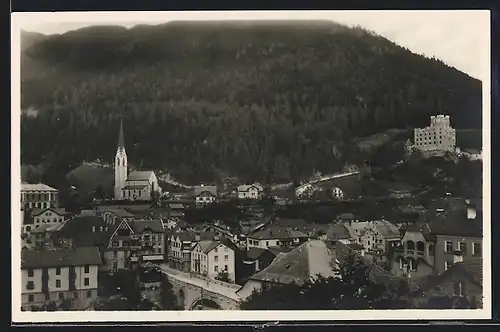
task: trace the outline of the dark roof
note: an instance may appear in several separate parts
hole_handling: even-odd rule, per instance
[[[173,234],[174,236],[178,236],[180,241],[182,242],[189,241],[195,241],[197,236],[199,237],[199,241],[208,240],[212,240],[216,237],[215,233],[211,232],[203,232],[185,231],[181,231],[183,232],[178,232]]]
[[[207,192],[215,196],[217,195],[217,187],[215,186],[197,186],[193,188],[193,192],[195,196],[197,196],[205,192]]]
[[[273,254],[273,255],[277,255],[276,254],[269,250],[263,248],[253,247],[246,251],[246,257],[252,260],[258,259],[260,257],[267,252],[269,252]]]
[[[142,189],[148,186],[146,185],[148,184],[139,184],[137,185],[128,185],[122,188],[122,190],[135,189]]]
[[[269,239],[284,239],[303,238],[307,238],[308,235],[296,230],[289,228],[272,226],[248,236],[249,237],[262,240]]]
[[[329,249],[323,241],[317,240],[312,240],[304,243],[288,253],[280,253],[273,261],[270,265],[261,271],[250,277],[250,279],[257,280],[280,283],[284,284],[294,282],[300,284],[310,280],[320,275],[327,277],[335,275],[334,269],[335,267],[335,253]]]
[[[466,237],[483,238],[483,222],[482,213],[478,212],[475,219],[468,219],[464,210],[444,212],[431,219],[430,225],[431,233],[435,235],[442,235]]]
[[[81,248],[77,248],[73,250],[27,250],[21,252],[21,268],[24,269],[44,268],[59,267],[79,266],[90,265],[101,265],[101,259],[99,251],[97,247],[83,247]]]
[[[119,217],[134,217],[134,214],[133,214],[122,208],[105,208],[100,210],[103,212],[101,213],[110,212],[114,214]]]
[[[343,223],[339,222],[329,227],[327,231],[326,232],[326,236],[328,240],[354,239],[357,239],[357,236],[353,229],[347,225]]]
[[[127,181],[148,181],[152,174],[154,174],[154,172],[150,170],[146,171],[132,171],[127,177]]]
[[[457,274],[468,277],[472,281],[482,288],[483,284],[483,263],[482,258],[472,258],[465,261],[454,264],[441,274],[437,276],[432,276],[426,279],[424,283],[421,286],[420,290],[425,291],[434,288],[443,282],[450,279],[454,279]]]
[[[401,238],[400,237],[400,232],[398,228],[393,224],[386,220],[376,220],[372,222],[377,231],[383,235],[385,239]]]
[[[92,233],[92,229],[94,226],[96,230],[110,225],[106,224],[102,218],[94,216],[77,216],[73,218],[68,220],[67,220],[63,227],[62,226],[61,232],[63,235],[72,237],[77,235],[84,234]]]
[[[347,244],[347,245],[350,249],[357,250],[363,250],[364,248],[361,244],[357,243],[349,243],[351,244]]]
[[[119,138],[118,143],[118,148],[121,149],[125,149],[124,135],[123,128],[123,121],[121,121],[120,124]]]
[[[159,233],[163,233],[164,229],[162,221],[158,219],[155,219],[151,220],[135,220],[131,222],[129,222],[129,224],[133,230],[137,233],[141,233],[147,228],[149,228],[152,232]]]
[[[43,213],[44,212],[49,210],[54,212],[60,215],[64,215],[67,214],[64,208],[47,208],[45,209],[33,209],[32,212],[32,216],[37,216]]]

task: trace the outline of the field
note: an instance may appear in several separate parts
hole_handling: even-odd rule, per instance
[[[70,185],[76,186],[78,192],[82,194],[88,194],[92,193],[95,189],[101,186],[104,192],[108,192],[113,189],[114,177],[114,170],[110,168],[94,165],[83,164],[69,172],[66,177]]]

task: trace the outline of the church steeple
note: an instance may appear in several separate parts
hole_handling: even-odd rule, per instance
[[[123,125],[123,121],[120,122],[120,127],[118,143],[117,151],[116,151],[114,167],[115,171],[115,199],[123,199],[122,189],[124,188],[128,173],[127,156],[125,148],[124,137]]]
[[[125,150],[124,136],[123,129],[123,120],[121,120],[120,123],[119,139],[118,142],[118,150],[122,150],[121,149]]]

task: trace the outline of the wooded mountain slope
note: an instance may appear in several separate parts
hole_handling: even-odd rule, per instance
[[[456,128],[481,128],[481,82],[438,61],[416,55],[384,38],[358,28],[349,28],[330,22],[274,22],[173,22],[156,26],[137,26],[131,29],[119,27],[89,27],[36,40],[22,52],[22,108],[34,107],[40,111],[37,117],[24,117],[22,121],[22,162],[28,164],[46,163],[54,170],[68,169],[83,160],[101,159],[111,161],[116,149],[120,117],[124,118],[125,139],[129,160],[138,166],[169,170],[175,178],[187,182],[210,181],[222,174],[239,176],[242,180],[267,182],[293,179],[308,175],[313,171],[331,172],[339,169],[356,154],[354,139],[391,128],[410,128],[428,125],[430,115],[444,113],[451,115],[453,124]]]

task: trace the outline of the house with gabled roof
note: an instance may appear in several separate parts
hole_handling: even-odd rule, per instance
[[[158,219],[150,220],[133,220],[123,219],[114,229],[109,239],[106,251],[104,253],[105,270],[112,271],[117,271],[123,269],[136,269],[141,262],[161,262],[164,260],[165,244],[165,230],[162,221]]]
[[[220,273],[226,273],[230,281],[234,282],[236,277],[235,260],[236,253],[235,252],[235,246],[229,244],[230,240],[202,240],[194,243],[194,244],[191,250],[191,273],[198,274],[205,276],[211,279],[216,279]]]
[[[33,222],[35,226],[44,224],[61,223],[65,221],[69,216],[69,215],[64,208],[56,208],[50,207],[52,208],[40,209],[34,209],[30,212],[33,219]]]
[[[214,232],[204,231],[198,232],[186,230],[184,231],[175,232],[168,237],[167,249],[168,261],[170,267],[184,271],[189,272],[191,268],[191,249],[195,242],[207,240],[215,240],[217,237]]]
[[[23,310],[31,310],[36,307],[41,308],[52,302],[58,306],[64,301],[69,301],[71,309],[84,309],[98,297],[98,267],[102,263],[98,248],[94,247],[86,247],[84,248],[49,250],[26,250],[21,252],[21,285],[22,289],[21,300]]]
[[[263,188],[261,184],[255,183],[256,184],[242,185],[238,186],[237,190],[238,192],[238,198],[241,199],[259,199],[262,197],[263,193]]]
[[[201,206],[215,202],[217,195],[217,187],[215,186],[209,186],[202,185],[198,186],[195,186],[192,191],[192,194],[195,199],[196,206]]]

